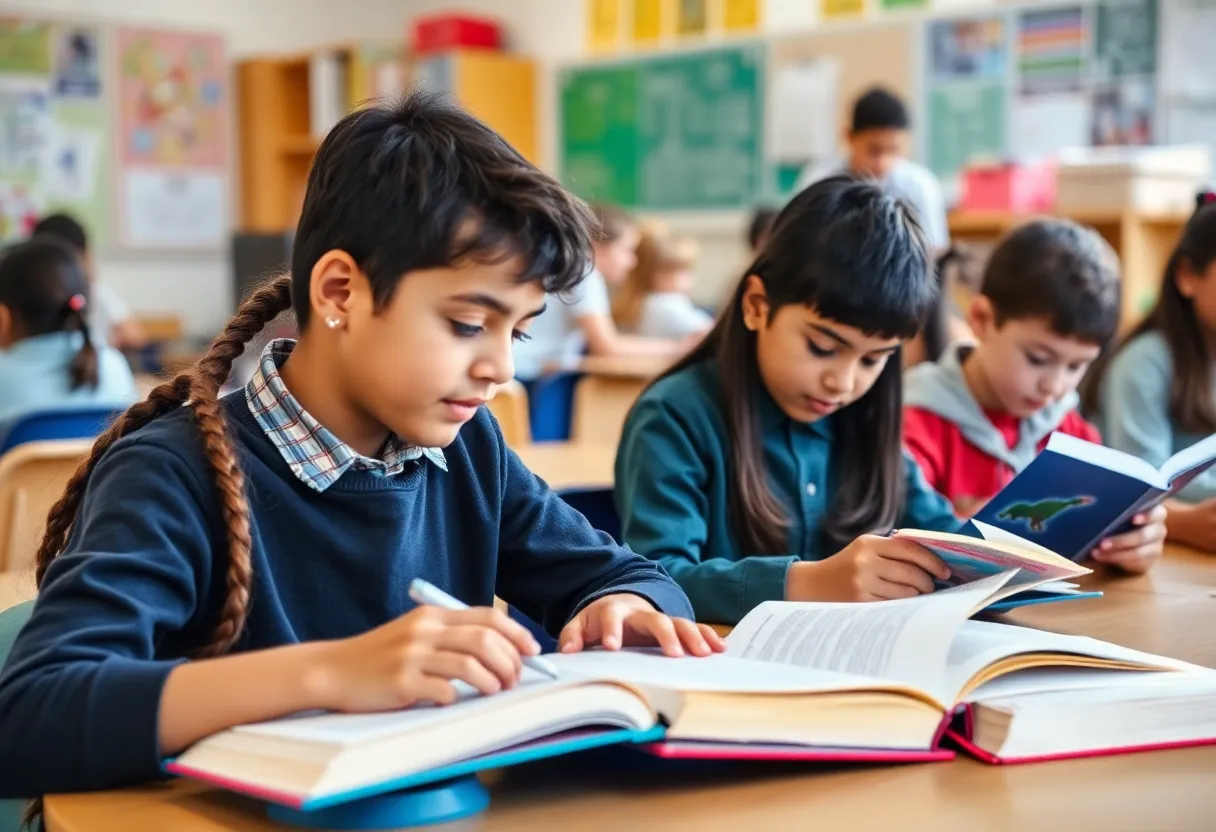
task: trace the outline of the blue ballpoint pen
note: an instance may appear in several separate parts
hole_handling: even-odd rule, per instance
[[[408,595],[418,604],[429,605],[452,610],[468,609],[467,605],[426,581],[422,579],[413,579],[410,585]],[[538,656],[523,656],[522,660],[525,665],[539,672],[552,678],[557,679],[559,675],[556,667],[548,661]]]

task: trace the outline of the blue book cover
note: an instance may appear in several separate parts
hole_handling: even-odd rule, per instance
[[[1084,557],[1103,539],[1124,529],[1135,514],[1153,507],[1211,465],[1216,456],[1216,435],[1180,453],[1159,470],[1130,455],[1063,434],[1054,434],[1043,452],[977,513],[974,519],[1018,536],[1075,561]]]

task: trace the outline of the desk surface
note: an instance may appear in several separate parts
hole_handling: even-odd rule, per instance
[[[614,466],[617,447],[613,444],[600,445],[591,443],[547,442],[523,446],[515,450],[527,468],[539,476],[554,490],[562,490],[570,488],[611,488],[614,481]]]
[[[640,379],[650,379],[657,376],[673,364],[673,358],[667,357],[586,356],[579,362],[577,370],[583,374]]]
[[[895,825],[906,832],[1084,828],[1182,830],[1209,828],[1216,805],[1211,772],[1216,769],[1216,746],[1137,755],[1009,767],[988,767],[962,757],[951,763],[887,767],[755,766],[657,775],[645,765],[575,770],[565,760],[545,761],[492,774],[488,779],[493,802],[485,815],[445,828],[483,831],[561,828],[618,830],[626,819],[633,829],[734,830],[762,824],[767,828],[883,828]],[[1154,576],[1118,579],[1100,574],[1087,581],[1107,591],[1106,598],[1027,608],[1008,616],[1013,622],[1094,636],[1216,667],[1216,558],[1173,550]],[[50,832],[113,832],[130,829],[171,829],[187,832],[288,829],[267,822],[258,804],[193,783],[178,781],[104,793],[52,796],[46,801]]]

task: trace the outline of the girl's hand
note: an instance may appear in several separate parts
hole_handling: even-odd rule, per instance
[[[962,519],[970,519],[982,509],[986,504],[988,500],[981,498],[963,496],[958,498],[954,502],[954,511],[957,516]]]
[[[921,545],[907,540],[873,535],[862,535],[840,552],[820,562],[801,562],[792,565],[787,573],[785,598],[792,601],[877,601],[912,597],[934,591],[934,577],[942,580],[949,579],[950,571],[939,558]]]
[[[1113,566],[1133,574],[1144,574],[1157,562],[1162,554],[1166,535],[1166,507],[1159,505],[1149,512],[1136,515],[1131,523],[1139,528],[1103,540],[1090,554],[1095,561]]]
[[[640,646],[659,645],[666,656],[679,657],[689,652],[696,656],[705,656],[725,650],[725,643],[708,625],[698,624],[686,619],[670,617],[658,611],[645,599],[634,594],[622,593],[601,597],[584,608],[563,629],[559,637],[559,651],[572,654],[596,643],[609,650],[616,650],[624,646]]]
[[[485,607],[457,610],[422,606],[363,635],[325,643],[313,678],[321,708],[343,711],[377,711],[401,708],[424,701],[446,704],[454,703],[458,696],[452,681],[461,680],[487,696],[512,687],[519,681],[522,666],[521,655],[537,655],[541,649],[528,630],[497,609]]]

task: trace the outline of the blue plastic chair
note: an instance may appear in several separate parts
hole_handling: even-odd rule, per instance
[[[602,488],[574,488],[558,491],[559,496],[585,516],[594,528],[607,533],[615,540],[620,540],[621,528],[620,520],[614,503],[612,489]]]
[[[80,407],[31,411],[14,420],[0,438],[0,455],[18,445],[33,441],[88,438],[96,436],[105,430],[125,410],[109,407]]]
[[[0,612],[0,669],[4,665],[20,630],[28,620],[33,610],[34,601],[27,601]],[[26,801],[19,799],[0,799],[0,832],[20,832]]]
[[[558,441],[569,441],[575,387],[582,374],[574,372],[558,372],[524,383],[528,396],[531,433],[533,442]]]

